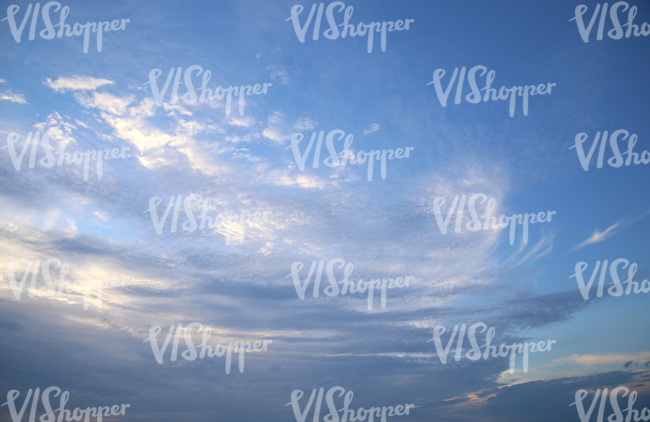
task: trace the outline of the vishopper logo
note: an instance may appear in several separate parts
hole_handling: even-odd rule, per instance
[[[626,259],[620,258],[613,261],[608,269],[613,282],[613,285],[608,288],[607,293],[614,297],[618,297],[624,294],[629,296],[634,287],[634,294],[650,292],[650,283],[646,278],[640,283],[633,280],[638,267],[636,263],[631,263]],[[584,299],[588,301],[591,288],[594,282],[600,267],[600,274],[598,287],[596,297],[602,297],[607,273],[608,260],[604,260],[601,267],[601,261],[597,261],[593,269],[588,283],[586,285],[583,274],[589,265],[585,262],[576,263],[574,275],[570,276],[569,278],[575,277],[580,291]],[[622,269],[628,268],[627,280],[621,281],[618,273],[620,267]],[[623,284],[627,285],[624,290]]]
[[[39,164],[46,168],[52,168],[55,164],[60,167],[64,162],[68,165],[73,164],[83,164],[83,177],[85,182],[89,180],[90,159],[95,161],[96,174],[99,181],[102,179],[103,167],[103,160],[122,158],[126,158],[125,152],[131,149],[128,147],[122,147],[121,152],[117,147],[110,150],[102,150],[81,152],[75,151],[72,155],[65,151],[67,143],[61,142],[58,153],[59,157],[58,161],[55,160],[54,155],[51,150],[53,149],[49,144],[49,131],[43,135],[41,142],[45,156],[39,160]],[[21,170],[23,160],[30,144],[31,146],[31,151],[28,165],[30,169],[35,167],[38,146],[41,132],[37,131],[33,136],[30,131],[18,156],[15,145],[20,138],[19,134],[14,132],[10,133],[7,138],[7,145],[1,149],[7,148],[14,167],[17,171]]]
[[[609,137],[609,143],[613,156],[607,160],[607,164],[615,168],[619,168],[623,166],[630,166],[633,160],[635,165],[650,163],[650,153],[645,150],[640,154],[633,151],[638,139],[636,134],[631,134],[626,130],[620,129],[613,132]],[[601,132],[597,132],[593,142],[589,148],[589,152],[585,155],[583,143],[587,141],[588,137],[587,133],[580,133],[575,136],[575,145],[568,149],[575,148],[581,165],[585,171],[589,171],[589,166],[596,149],[600,141],[600,146],[596,166],[598,169],[602,168],[605,155],[605,151],[607,147],[608,131],[604,131],[601,138]],[[627,147],[627,151],[621,153],[618,144],[619,136],[622,141],[628,139]],[[624,161],[623,155],[627,156]]]
[[[124,30],[129,19],[125,19],[109,21],[89,22],[85,24],[75,23],[72,27],[65,22],[70,11],[70,7],[65,5],[62,9],[60,3],[56,1],[50,1],[43,6],[42,13],[42,17],[45,28],[39,32],[40,37],[46,40],[51,40],[56,36],[60,39],[63,35],[65,30],[66,37],[84,35],[84,40],[83,51],[87,54],[90,37],[90,31],[97,33],[96,38],[97,51],[102,52],[103,36],[104,32]],[[7,9],[7,17],[1,20],[8,20],[9,26],[14,39],[17,43],[21,42],[22,34],[30,15],[32,11],[32,5],[30,2],[19,26],[17,26],[16,15],[21,8],[17,5],[10,5]],[[40,3],[37,2],[33,10],[28,40],[33,41],[35,37],[39,14]],[[60,10],[59,20],[58,24],[53,25],[50,16],[50,9],[55,6],[54,13]],[[59,27],[58,34],[55,30],[54,27]]]
[[[182,101],[187,104],[203,103],[226,98],[225,111],[226,118],[230,116],[233,97],[238,97],[239,115],[244,116],[245,96],[267,94],[267,89],[272,86],[272,83],[256,84],[251,87],[250,85],[242,86],[229,86],[226,90],[219,86],[214,90],[214,95],[212,88],[207,88],[207,84],[211,77],[211,71],[206,69],[204,73],[202,66],[194,65],[186,69],[183,76],[182,67],[175,69],[171,67],[164,85],[160,91],[158,86],[157,81],[162,73],[161,69],[152,69],[149,74],[149,81],[143,85],[149,84],[155,100],[158,106],[162,106],[164,98],[174,74],[176,74],[171,94],[171,104],[176,104],[178,101],[178,90],[182,74],[187,92],[181,96]],[[192,81],[192,73],[196,71],[196,76],[203,74],[199,97]]]
[[[480,322],[474,324],[469,327],[468,334],[469,341],[472,349],[465,354],[465,358],[476,361],[490,357],[490,351],[493,358],[500,357],[507,357],[510,353],[510,374],[514,374],[514,371],[517,353],[523,354],[523,370],[527,374],[528,366],[529,353],[538,352],[551,351],[552,344],[557,342],[555,340],[541,341],[534,343],[514,343],[510,345],[503,343],[500,345],[497,353],[497,347],[491,344],[496,332],[494,327],[487,328],[486,324]],[[442,363],[446,365],[448,354],[452,346],[458,330],[458,326],[456,324],[446,347],[443,347],[442,340],[442,336],[446,330],[444,326],[438,326],[433,328],[433,338],[426,342],[434,341],[437,353]],[[464,338],[466,329],[466,325],[462,324],[458,337],[454,360],[459,361],[462,356]],[[480,328],[480,333],[487,331],[485,338],[485,345],[479,346],[476,339],[476,330]],[[485,348],[485,352],[481,354],[481,348]]]
[[[204,328],[203,324],[196,322],[188,324],[183,330],[182,324],[177,325],[170,358],[170,362],[175,362],[177,358],[180,338],[182,333],[187,349],[181,355],[186,361],[192,361],[206,357],[219,357],[226,356],[225,363],[225,373],[230,374],[232,357],[232,353],[239,353],[239,371],[243,374],[245,367],[245,353],[267,351],[268,344],[272,344],[272,340],[267,340],[242,343],[229,343],[226,347],[220,343],[213,347],[207,344],[212,330],[209,326]],[[157,338],[162,329],[158,326],[152,326],[149,331],[149,338],[143,341],[150,342],[154,356],[159,364],[163,364],[163,357],[174,331],[174,325],[171,325],[162,347],[159,346]],[[192,332],[195,328],[197,333],[202,332],[200,348],[200,353],[198,353],[193,341]]]
[[[626,386],[618,386],[609,393],[610,402],[613,412],[606,420],[613,422],[630,422],[634,416],[634,421],[650,421],[650,409],[645,407],[640,411],[632,408],[637,398],[638,394],[635,390],[631,392]],[[603,422],[605,406],[607,402],[608,388],[602,390],[597,388],[588,411],[586,412],[582,402],[589,394],[588,390],[580,389],[575,394],[575,401],[568,406],[575,405],[581,422],[589,422],[600,397],[600,404],[596,421]],[[627,407],[623,409],[619,406],[618,399],[619,394],[623,397],[628,396]],[[622,412],[626,412],[625,419]]]
[[[216,218],[208,217],[208,212],[213,210],[212,205],[212,198],[207,198],[204,200],[202,194],[191,194],[183,200],[181,195],[171,197],[163,215],[159,219],[157,207],[163,200],[159,197],[152,197],[149,202],[149,209],[145,210],[144,213],[149,212],[156,231],[159,235],[163,234],[164,226],[173,206],[174,209],[171,224],[171,232],[174,233],[178,230],[178,220],[182,203],[187,219],[181,226],[184,231],[193,232],[198,229],[200,230],[216,228],[223,228],[226,232],[226,245],[230,245],[231,239],[235,231],[239,233],[239,243],[243,243],[245,234],[246,224],[263,222],[267,222],[267,216],[273,213],[270,211],[235,214],[220,213]],[[193,201],[196,199],[201,206],[200,223],[198,225],[194,212]],[[219,201],[214,199],[216,207]]]
[[[346,391],[342,386],[337,386],[329,389],[325,395],[326,404],[330,413],[324,416],[323,421],[328,422],[364,421],[373,422],[375,417],[380,419],[381,422],[386,422],[387,417],[400,416],[409,415],[409,409],[417,407],[413,404],[390,406],[372,407],[366,410],[362,406],[355,412],[350,406],[354,395],[353,391]],[[294,390],[291,394],[291,402],[286,404],[285,407],[291,405],[297,422],[305,422],[314,400],[316,398],[316,402],[313,413],[313,422],[319,422],[322,409],[322,404],[324,393],[324,388],[320,388],[316,397],[317,389],[313,389],[310,397],[303,411],[301,411],[299,401],[304,395],[303,390]],[[337,392],[338,399],[345,394],[342,408],[338,410],[334,397]],[[341,416],[338,412],[342,412]]]
[[[416,278],[412,276],[398,277],[396,278],[372,279],[366,283],[362,278],[356,284],[348,280],[353,270],[353,264],[349,262],[346,266],[343,259],[337,258],[330,260],[325,268],[327,277],[329,284],[323,291],[328,297],[335,297],[339,295],[346,295],[348,291],[351,293],[363,293],[368,292],[367,301],[367,309],[372,310],[374,300],[375,290],[379,290],[381,307],[385,310],[387,299],[387,289],[409,287],[410,280]],[[313,262],[304,282],[300,281],[299,273],[304,266],[301,262],[294,262],[291,267],[291,274],[284,278],[291,277],[298,296],[301,300],[305,300],[305,293],[316,268],[316,261]],[[316,298],[319,296],[320,290],[321,279],[325,261],[321,260],[318,264],[318,267],[315,278],[312,297]],[[340,270],[345,266],[343,274],[343,280],[339,282],[335,280],[334,269],[335,265]],[[339,284],[342,284],[342,288],[339,288]]]
[[[45,422],[52,422],[56,419],[54,412],[59,411],[57,422],[61,422],[65,419],[67,421],[80,421],[89,422],[91,417],[96,419],[97,422],[102,422],[103,417],[122,416],[126,415],[126,408],[130,408],[130,404],[126,404],[109,406],[89,407],[83,410],[78,407],[71,411],[64,408],[69,399],[70,393],[65,390],[61,395],[61,388],[52,386],[45,389],[42,394],[41,398],[45,413],[40,417],[40,421]],[[29,389],[19,412],[14,401],[20,396],[19,390],[10,390],[7,395],[7,401],[2,406],[8,405],[9,410],[12,422],[21,422],[31,398],[32,400],[29,422],[34,422],[36,417],[40,392],[40,388],[36,388],[35,391]],[[60,395],[60,403],[58,409],[53,409],[50,400],[50,395],[53,391],[55,399]]]
[[[329,4],[325,12],[326,18],[330,28],[323,32],[323,35],[330,40],[336,40],[340,37],[345,39],[349,32],[350,37],[361,36],[367,35],[367,52],[371,53],[373,49],[374,37],[375,32],[381,34],[380,44],[382,52],[386,52],[387,36],[387,32],[410,30],[410,24],[414,22],[414,19],[397,20],[394,24],[392,21],[378,23],[380,22],[372,22],[368,25],[361,22],[357,26],[349,23],[353,13],[353,5],[346,8],[344,3],[340,1],[336,1]],[[300,43],[304,43],[307,30],[308,30],[316,11],[317,5],[313,4],[304,24],[301,25],[299,16],[305,8],[301,5],[294,5],[291,10],[291,16],[284,21],[291,20],[297,37]],[[312,39],[316,42],[319,38],[319,33],[321,26],[324,8],[324,3],[318,4],[318,11],[315,20]],[[342,23],[337,25],[334,13],[345,10]],[[339,27],[343,27],[342,31],[339,31]]]
[[[633,23],[638,11],[637,6],[629,7],[628,3],[624,1],[618,1],[612,5],[609,15],[613,28],[606,33],[611,39],[618,40],[624,38],[630,38],[633,32],[635,37],[650,35],[650,25],[645,21],[640,28],[639,25]],[[583,17],[589,8],[585,5],[580,5],[575,8],[575,16],[568,21],[575,20],[581,37],[584,43],[588,43],[592,29],[600,11],[600,17],[596,39],[600,42],[603,38],[603,34],[607,17],[607,13],[608,3],[604,3],[601,9],[601,4],[596,5],[590,20],[586,27]],[[627,23],[621,25],[618,12],[622,6],[621,13],[628,11],[627,18]],[[623,31],[623,27],[627,27],[627,31]]]
[[[510,245],[514,245],[517,224],[522,225],[522,235],[524,244],[528,244],[529,224],[551,222],[552,215],[557,213],[553,211],[526,214],[514,214],[509,217],[502,213],[498,220],[498,225],[496,216],[491,216],[496,205],[496,201],[493,197],[488,200],[487,195],[481,194],[470,195],[467,205],[471,220],[465,224],[465,228],[470,231],[475,232],[480,230],[497,229],[504,229],[510,225],[510,232],[509,241]],[[459,197],[457,194],[454,199],[448,212],[445,218],[442,213],[442,207],[445,203],[446,199],[442,197],[436,197],[433,202],[433,209],[427,212],[433,212],[439,229],[442,234],[446,236],[449,223],[458,204],[454,229],[456,233],[460,233],[463,225],[463,218],[467,195],[461,195],[459,204]],[[480,200],[479,204],[487,203],[485,207],[484,221],[482,222],[477,211],[476,200]]]
[[[464,97],[466,101],[473,104],[478,104],[482,102],[502,100],[510,100],[509,111],[510,118],[514,116],[517,100],[517,96],[522,97],[522,107],[524,116],[528,116],[529,96],[542,95],[551,94],[552,87],[557,85],[554,83],[550,83],[527,86],[514,86],[510,88],[503,86],[499,89],[497,97],[497,90],[491,87],[497,73],[493,69],[488,72],[486,66],[478,65],[470,69],[467,77],[471,92]],[[442,83],[442,79],[447,72],[443,69],[436,69],[433,73],[433,80],[426,85],[434,84],[435,90],[438,98],[442,106],[446,108],[448,99],[451,90],[458,75],[458,68],[455,68],[446,89],[443,90]],[[458,105],[461,103],[466,71],[466,67],[462,67],[459,76],[456,90],[454,103]],[[484,87],[479,89],[476,79],[476,73],[480,71],[479,77],[487,74],[485,81]],[[483,96],[480,91],[486,91]]]
[[[415,149],[411,147],[383,150],[373,150],[367,153],[362,150],[355,155],[350,149],[353,142],[353,135],[349,133],[346,137],[343,130],[336,129],[329,132],[325,140],[326,147],[329,154],[323,161],[324,165],[328,167],[333,168],[346,165],[348,161],[353,165],[366,163],[368,160],[367,169],[367,180],[372,181],[374,169],[374,159],[380,165],[382,181],[386,179],[387,167],[387,160],[409,158],[409,153]],[[291,137],[291,147],[296,163],[301,171],[305,171],[305,164],[311,150],[316,139],[317,132],[313,132],[309,143],[303,155],[301,153],[298,144],[303,140],[304,136],[300,133],[294,133]],[[318,168],[323,144],[324,135],[324,131],[319,131],[313,161],[313,168]],[[344,146],[342,153],[337,153],[333,143],[336,136],[339,141],[345,137]]]
[[[68,263],[62,265],[60,259],[52,258],[43,262],[42,266],[40,266],[40,261],[29,261],[19,283],[15,276],[20,264],[16,262],[9,263],[6,276],[13,294],[16,300],[20,300],[24,291],[24,286],[31,272],[31,279],[29,291],[29,297],[39,296],[52,297],[63,294],[64,288],[67,295],[76,292],[84,294],[84,310],[88,309],[90,293],[94,292],[96,296],[96,302],[98,309],[102,309],[102,297],[103,289],[107,287],[125,287],[125,282],[131,278],[126,277],[107,279],[97,279],[87,280],[83,283],[76,279],[72,284],[65,281],[70,267]],[[51,269],[57,269],[60,268],[58,282],[54,283],[52,280]],[[37,290],[36,286],[40,269],[45,285]],[[56,290],[56,284],[58,284],[58,290]]]

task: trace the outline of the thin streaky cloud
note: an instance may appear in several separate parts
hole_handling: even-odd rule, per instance
[[[56,92],[64,92],[68,90],[74,91],[77,90],[94,90],[104,85],[110,84],[114,84],[112,80],[94,78],[89,76],[79,76],[75,75],[70,78],[60,77],[54,81],[50,78],[47,78],[45,83],[43,84],[51,88]]]
[[[600,242],[620,232],[637,221],[641,219],[650,214],[650,210],[649,210],[642,214],[638,217],[628,222],[626,222],[623,220],[617,222],[608,228],[603,232],[596,230],[590,237],[580,244],[571,250],[571,252],[575,251],[584,247],[591,244]],[[618,230],[616,229],[621,228]]]
[[[24,95],[20,94],[13,93],[11,90],[9,90],[2,93],[0,93],[0,100],[6,100],[17,103],[22,104],[27,104],[27,102],[25,99]]]
[[[377,123],[371,125],[370,129],[364,130],[363,133],[364,135],[375,132],[379,130],[379,124],[375,124]]]
[[[556,234],[551,234],[549,235],[544,235],[540,241],[532,247],[530,251],[514,265],[515,267],[520,265],[525,262],[530,260],[535,261],[545,256],[547,256],[552,252],[553,248],[553,242]]]
[[[611,226],[601,233],[599,230],[594,231],[594,232],[590,237],[580,244],[571,250],[574,251],[580,249],[586,246],[591,244],[600,242],[604,240],[621,231],[616,229],[624,225],[626,223],[619,221]]]
[[[584,355],[573,354],[570,356],[551,361],[547,366],[555,366],[570,363],[575,363],[581,365],[587,365],[589,366],[606,364],[623,365],[628,364],[628,367],[631,366],[630,362],[635,363],[641,363],[649,359],[650,359],[650,352],[641,352],[634,354],[582,354]]]

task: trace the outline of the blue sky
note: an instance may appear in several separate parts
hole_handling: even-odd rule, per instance
[[[587,21],[597,2],[353,1],[352,24],[413,19],[409,30],[389,32],[384,53],[376,33],[373,52],[367,53],[367,37],[324,38],[325,16],[318,41],[312,39],[313,22],[301,44],[289,19],[295,3],[306,7],[300,16],[303,25],[313,3],[241,1],[69,2],[68,24],[129,19],[125,30],[104,33],[101,53],[92,34],[87,54],[81,37],[27,40],[31,20],[16,44],[7,20],[0,22],[0,145],[13,133],[20,134],[19,149],[29,132],[50,130],[51,145],[69,152],[129,147],[126,158],[104,160],[102,178],[84,181],[82,164],[28,168],[29,150],[17,172],[6,148],[0,150],[0,256],[3,275],[10,264],[55,258],[70,265],[69,280],[129,276],[126,286],[104,291],[102,307],[83,308],[82,293],[14,298],[7,276],[0,285],[0,394],[31,389],[55,385],[71,393],[69,407],[130,403],[124,421],[292,420],[291,391],[339,386],[354,391],[353,408],[415,403],[408,420],[577,420],[573,399],[576,390],[633,385],[640,395],[635,408],[649,404],[647,293],[610,297],[583,299],[573,276],[576,263],[587,262],[586,279],[597,261],[623,259],[639,265],[635,280],[647,279],[650,268],[645,246],[650,227],[647,165],[595,168],[596,152],[589,171],[583,171],[573,145],[577,133],[587,133],[587,149],[598,132],[622,129],[638,136],[635,152],[650,151],[648,37],[595,40],[584,43],[572,18],[579,3],[588,5]],[[223,358],[157,363],[146,340],[150,327],[196,322],[213,328],[212,343],[273,339],[267,352],[248,354],[245,372],[223,373]],[[389,290],[387,308],[366,309],[366,294],[313,298],[299,299],[289,276],[293,262],[303,262],[302,281],[313,261],[339,259],[355,264],[351,280],[411,275],[418,279],[407,288]],[[445,325],[444,345],[454,325],[478,323],[497,328],[493,344],[555,339],[552,351],[531,354],[528,373],[509,373],[507,358],[441,363],[431,339],[433,326]],[[454,196],[480,193],[496,200],[496,215],[557,211],[550,223],[530,225],[528,244],[522,244],[519,226],[514,246],[508,243],[508,229],[455,233],[451,219],[449,234],[441,235],[431,209],[435,197],[445,197],[444,216]],[[247,225],[244,241],[227,244],[225,228],[170,232],[170,216],[160,236],[147,211],[151,197],[161,197],[160,216],[171,196],[195,193],[219,203],[211,214],[271,211],[268,221]],[[480,65],[496,72],[493,88],[555,83],[551,94],[530,97],[528,116],[522,114],[520,96],[514,117],[509,117],[507,101],[454,104],[455,84],[445,108],[439,103],[431,77],[436,69],[445,69],[444,88],[455,68]],[[222,101],[170,104],[170,86],[162,107],[156,105],[148,83],[151,69],[161,69],[160,89],[170,69],[195,65],[211,71],[210,88],[270,83],[267,94],[247,96],[242,117],[235,101],[228,119]],[[372,181],[366,179],[367,164],[330,168],[322,163],[328,155],[324,142],[318,169],[312,166],[313,149],[302,172],[293,156],[290,136],[302,132],[301,154],[313,132],[337,130],[354,135],[353,152],[414,147],[408,159],[388,160],[386,180],[381,180],[377,163]],[[630,0],[639,9],[634,23],[650,22],[650,3]],[[6,406],[0,408],[0,421],[11,420]],[[29,3],[4,3],[20,5],[19,24]],[[187,92],[182,78],[178,95]],[[466,80],[463,97],[471,92]]]

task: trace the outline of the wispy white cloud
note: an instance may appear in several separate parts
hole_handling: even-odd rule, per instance
[[[246,117],[242,117],[238,118],[232,117],[228,120],[228,124],[234,126],[239,126],[248,128],[254,125],[255,124],[255,120],[253,117],[249,116],[244,116]]]
[[[35,128],[44,132],[49,132],[51,140],[62,142],[65,144],[72,142],[77,143],[73,136],[73,132],[78,128],[76,126],[68,121],[57,112],[55,111],[49,114],[44,122],[41,122],[34,125]]]
[[[310,130],[314,128],[317,124],[317,123],[310,119],[305,117],[304,117],[300,119],[294,124],[294,128],[298,130]]]
[[[269,124],[267,128],[262,131],[262,136],[275,141],[278,142],[284,143],[284,141],[290,139],[290,135],[285,134],[286,125],[284,121],[284,114],[278,111],[274,111],[267,119]]]
[[[370,128],[371,129],[364,130],[363,134],[365,135],[371,133],[375,132],[379,130],[379,124],[372,124]]]
[[[528,261],[535,261],[545,256],[548,256],[553,250],[555,234],[551,234],[549,235],[543,234],[539,242],[535,244],[532,248],[523,243],[523,239],[518,251],[512,255],[512,259],[509,259],[505,262],[507,265],[518,266]],[[513,265],[512,261],[516,260],[519,255],[526,250],[526,254]]]
[[[89,129],[89,126],[86,124],[77,119],[74,119],[75,123],[82,127],[85,127],[83,128]]]
[[[86,108],[99,110],[101,119],[113,128],[112,136],[128,141],[135,149],[139,162],[146,168],[153,169],[177,163],[181,156],[185,155],[192,167],[208,174],[220,173],[227,170],[225,166],[215,162],[212,154],[206,154],[205,149],[196,141],[195,136],[201,132],[208,130],[212,131],[217,129],[193,119],[186,120],[185,116],[193,117],[191,113],[180,105],[163,104],[170,126],[163,129],[151,121],[159,109],[152,98],[146,97],[139,102],[132,96],[120,97],[108,93],[92,92],[92,96],[76,92],[75,97],[80,104]]]
[[[11,89],[7,90],[7,91],[0,93],[0,100],[6,100],[22,104],[27,104],[24,95],[20,94],[13,93]],[[0,78],[0,84],[2,83],[6,83],[5,79]]]
[[[76,75],[69,78],[61,77],[54,81],[48,78],[44,84],[45,85],[51,88],[56,92],[64,92],[68,90],[72,91],[77,90],[94,90],[101,86],[109,84],[114,84],[114,82],[106,79],[100,79],[87,76],[76,76]]]
[[[638,217],[628,222],[624,220],[619,221],[614,224],[601,233],[598,229],[587,239],[583,242],[572,249],[571,252],[579,249],[583,247],[591,244],[600,242],[622,231],[626,228],[634,223],[639,220],[650,214],[650,210],[649,210],[642,214]]]
[[[283,120],[283,115],[281,112],[277,111],[276,111],[268,117],[268,122],[272,124],[277,124],[282,122]]]
[[[175,105],[164,102],[163,105],[164,110],[168,112],[167,116],[171,116],[175,113],[179,113],[177,114],[182,115],[193,116],[192,112],[180,105]]]
[[[587,239],[573,249],[572,251],[574,251],[591,244],[600,242],[621,231],[623,229],[616,230],[625,224],[621,220],[608,228],[605,231],[601,232],[599,230],[595,230],[593,234]]]
[[[287,72],[285,68],[276,66],[269,65],[266,69],[270,71],[270,76],[272,80],[280,82],[280,84],[284,85],[288,85],[288,81]]]
[[[97,108],[114,115],[123,115],[126,111],[128,105],[134,100],[129,97],[119,97],[106,93],[93,92],[91,97],[84,96],[83,94],[75,94],[77,99],[81,105],[87,108]]]
[[[94,215],[101,220],[105,222],[109,221],[108,220],[108,218],[106,214],[107,213],[93,212]]]
[[[289,139],[290,137],[288,135],[284,135],[276,128],[267,128],[263,130],[262,135],[267,138],[277,142],[284,142],[284,141]]]
[[[27,102],[24,96],[25,95],[13,93],[10,88],[9,90],[4,92],[0,93],[0,100],[6,100],[22,104],[27,104]]]

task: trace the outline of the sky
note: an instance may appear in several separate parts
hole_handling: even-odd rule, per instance
[[[621,259],[618,274],[623,282],[634,264],[639,285],[650,273],[646,244],[650,227],[647,164],[613,166],[612,142],[624,153],[635,135],[635,153],[650,149],[648,57],[649,35],[617,38],[608,7],[602,40],[597,40],[598,17],[585,44],[575,17],[577,7],[585,4],[584,27],[588,26],[598,1],[357,1],[331,6],[336,25],[343,24],[345,9],[352,5],[351,25],[413,20],[407,29],[386,31],[384,52],[381,32],[375,32],[370,54],[368,36],[328,38],[327,2],[318,21],[318,5],[301,43],[299,34],[314,4],[291,1],[65,1],[66,24],[118,21],[109,32],[90,32],[85,53],[84,34],[49,38],[43,18],[22,20],[31,3],[12,0],[0,6],[0,38],[0,358],[0,405],[16,390],[18,412],[28,391],[55,386],[70,393],[66,409],[129,404],[124,415],[104,418],[117,421],[293,421],[292,391],[304,391],[298,407],[304,412],[311,392],[338,387],[354,393],[351,409],[413,404],[408,415],[388,417],[414,421],[580,421],[574,402],[578,390],[587,390],[586,409],[598,389],[624,386],[639,393],[634,409],[650,406],[650,349],[647,293],[611,295],[611,266],[603,273],[604,295],[597,297],[599,272],[585,301],[574,273],[582,261],[587,284],[595,266]],[[481,324],[494,328],[493,345],[555,340],[551,350],[529,354],[527,372],[520,353],[511,374],[509,357],[466,358],[472,348],[466,333],[459,361],[454,341],[444,364],[433,341],[435,327],[445,327],[441,344],[446,347],[455,326]],[[178,360],[171,361],[173,336],[159,364],[152,346],[161,347],[171,327],[193,323],[211,328],[210,346],[269,340],[267,350],[245,353],[245,368],[234,351],[229,372],[224,357],[183,360],[188,336],[200,345],[202,333],[179,331]],[[550,222],[530,224],[526,244],[519,224],[510,243],[510,227],[471,231],[468,200],[473,199],[482,224],[488,199],[494,199],[493,217],[554,212]],[[510,99],[471,102],[470,71],[474,66],[478,90],[494,70],[492,88],[555,84],[549,93],[529,96],[527,116],[520,95],[510,116]],[[383,307],[379,282],[369,310],[368,291],[334,295],[327,273],[341,289],[346,265],[350,282],[411,276],[408,286],[387,288]],[[618,140],[604,144],[603,168],[596,167],[600,147],[595,147],[587,172],[582,168],[575,137],[585,133],[584,154],[588,154],[595,137],[621,130]],[[630,0],[626,4],[637,9],[634,24],[650,23],[650,2]],[[48,167],[43,138],[47,132],[54,161],[63,147],[72,160]],[[435,215],[446,218],[455,197],[466,205],[462,217],[453,211],[444,235]],[[214,99],[202,101],[187,94],[190,83],[199,96],[207,70]],[[305,420],[322,420],[329,411],[323,395],[320,414],[308,408]],[[62,291],[48,293],[43,265],[48,260],[52,280]],[[204,207],[210,218],[223,217],[215,227],[198,227]],[[241,103],[237,88],[228,107],[225,89],[249,85]],[[48,4],[52,24],[59,24],[58,4],[40,3],[40,11]],[[98,292],[91,282],[100,279],[123,280]],[[380,167],[382,150],[405,154]],[[441,74],[440,88],[449,92],[444,108],[436,91],[436,76]],[[0,421],[19,421],[3,404]],[[370,181],[367,153],[378,151]],[[629,11],[620,3],[617,17],[626,24]],[[313,265],[312,275],[301,300],[299,291]],[[486,332],[475,335],[483,352]],[[37,403],[36,417],[46,414],[42,402]],[[114,150],[103,154],[100,172],[96,151]],[[321,273],[318,298],[312,291]],[[153,343],[149,332],[161,328]],[[604,417],[614,412],[607,402]]]

